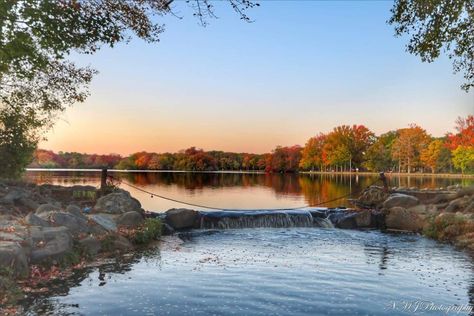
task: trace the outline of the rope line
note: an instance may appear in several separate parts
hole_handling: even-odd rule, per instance
[[[273,211],[294,210],[298,210],[312,206],[305,204],[307,205],[297,207],[287,208],[260,209],[231,209],[223,208],[192,203],[172,198],[157,194],[139,187],[121,179],[118,179],[112,176],[108,175],[108,177],[119,182],[120,184],[122,183],[136,190],[147,194],[152,197],[156,197],[181,204],[191,206],[207,209],[213,210],[228,211],[251,211],[260,210]],[[341,199],[347,198],[355,194],[351,192],[350,193],[331,199],[317,203],[319,204],[313,207],[321,206]],[[376,183],[380,179],[377,179],[371,183],[356,193],[360,193]]]

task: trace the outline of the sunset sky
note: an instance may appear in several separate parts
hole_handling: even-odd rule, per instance
[[[453,75],[451,62],[446,56],[431,64],[424,63],[405,51],[406,38],[395,38],[393,27],[386,23],[390,16],[391,1],[338,2],[322,1],[260,1],[261,6],[248,12],[255,22],[245,23],[226,6],[216,2],[216,13],[219,19],[212,19],[207,27],[200,26],[183,1],[175,3],[176,16],[159,17],[167,25],[159,43],[149,44],[137,39],[111,49],[105,48],[94,56],[73,56],[79,64],[90,65],[99,70],[91,86],[91,95],[87,101],[69,108],[39,147],[56,151],[129,154],[137,151],[172,152],[192,146],[203,148],[241,152],[268,152],[277,145],[304,144],[309,137],[341,124],[365,124],[377,134],[416,122],[435,136],[441,136],[447,131],[452,131],[456,117],[474,113],[474,92],[467,94],[459,88],[462,82],[462,74]]]

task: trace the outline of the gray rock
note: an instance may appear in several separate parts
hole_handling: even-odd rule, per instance
[[[26,276],[29,274],[28,259],[24,249],[22,247],[18,242],[8,241],[0,241],[0,267],[5,267],[11,269],[16,276]]]
[[[92,211],[94,213],[122,214],[132,211],[138,212],[142,211],[140,203],[136,199],[132,198],[128,192],[123,191],[115,193],[112,193],[98,199],[96,204]]]
[[[83,212],[82,211],[80,207],[76,205],[69,205],[64,212],[69,213],[77,217],[81,218],[85,220],[87,220],[87,218]]]
[[[338,219],[335,223],[335,227],[343,229],[354,229],[358,228],[357,224],[356,217],[357,214],[353,213],[352,214],[348,214]]]
[[[419,200],[415,197],[410,195],[395,193],[397,194],[391,194],[388,199],[387,198],[383,204],[383,208],[388,209],[392,209],[390,208],[397,207],[408,208],[419,204]]]
[[[80,240],[79,242],[82,247],[91,255],[95,255],[101,251],[101,242],[94,237],[93,236],[89,236],[85,238]]]
[[[372,219],[372,214],[370,210],[363,210],[365,211],[358,212],[356,213],[355,218],[356,224],[358,228],[366,228],[371,227],[373,226]]]
[[[15,188],[12,188],[2,199],[2,203],[9,204],[13,204],[21,198],[26,196],[25,192]]]
[[[175,230],[169,225],[167,223],[163,223],[162,228],[162,235],[165,236],[171,235],[174,234]]]
[[[118,235],[116,239],[114,241],[114,249],[120,251],[127,251],[132,249],[133,247],[133,246],[130,241],[126,238],[122,236]]]
[[[43,204],[39,206],[36,210],[35,214],[38,215],[45,214],[47,213],[60,211],[60,209],[61,209],[59,205],[49,203],[47,204]]]
[[[31,259],[33,263],[38,263],[43,261],[61,259],[66,254],[72,250],[73,243],[71,235],[69,231],[66,227],[32,227],[31,232],[31,236],[33,244],[33,248],[31,254]]]
[[[113,232],[117,231],[117,224],[110,218],[104,214],[94,214],[89,218],[92,220],[97,224],[103,228],[108,231],[113,231]]]
[[[397,206],[389,209],[385,214],[385,222],[386,228],[390,229],[407,231],[414,232],[419,232],[423,229],[425,222],[424,217],[416,212],[408,210],[402,207]]]
[[[25,207],[31,211],[32,211],[36,210],[39,206],[39,204],[35,201],[27,197],[22,197],[16,202],[21,205]]]
[[[34,226],[38,226],[47,227],[51,226],[49,222],[38,216],[33,213],[30,212],[25,218],[25,222],[30,225]]]
[[[449,203],[445,210],[445,212],[449,212],[451,213],[460,210],[464,209],[470,202],[470,198],[467,196],[463,196],[465,197],[458,198],[454,200]]]
[[[117,225],[119,225],[129,227],[134,227],[139,225],[143,223],[144,219],[141,213],[136,212],[134,211],[130,211],[132,212],[127,212],[121,215],[117,218]]]
[[[49,221],[53,223],[57,226],[63,226],[68,228],[73,235],[77,235],[83,233],[90,233],[90,228],[86,219],[75,216],[69,213],[61,212],[52,212],[49,216]]]
[[[166,221],[171,227],[175,229],[179,229],[192,228],[195,224],[199,218],[199,214],[197,211],[188,209],[171,209],[166,212]]]

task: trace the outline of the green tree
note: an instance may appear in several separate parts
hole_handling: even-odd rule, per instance
[[[371,171],[384,171],[391,170],[395,164],[391,156],[392,146],[394,142],[397,137],[397,131],[390,131],[379,136],[371,146],[367,149],[366,158],[364,162],[364,167]]]
[[[474,147],[472,146],[466,146],[460,145],[452,152],[453,156],[452,158],[454,166],[459,169],[461,170],[462,174],[464,174],[466,170],[472,170],[474,167]]]
[[[310,138],[305,145],[302,152],[302,157],[299,164],[299,167],[304,170],[313,170],[317,169],[322,170],[323,162],[323,150],[326,136],[322,133],[317,136]]]
[[[462,72],[466,81],[461,87],[467,91],[474,86],[474,2],[470,0],[396,0],[392,11],[392,16],[388,23],[395,25],[395,32],[398,37],[406,34],[411,35],[407,48],[408,52],[419,56],[423,62],[433,62],[443,51],[447,52],[449,58],[453,60],[453,67],[455,72]]]

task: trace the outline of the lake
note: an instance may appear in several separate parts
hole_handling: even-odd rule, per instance
[[[164,238],[156,247],[76,271],[68,280],[49,283],[47,292],[29,295],[22,303],[26,315],[380,315],[469,315],[474,305],[474,266],[470,257],[448,245],[439,243],[414,234],[389,234],[374,230],[357,231],[328,228],[299,228],[196,230]],[[289,175],[193,173],[116,173],[113,175],[141,188],[178,199],[225,208],[256,209],[292,207],[303,205],[317,206],[320,201],[351,193],[357,193],[376,178],[363,176],[319,175]],[[29,181],[66,185],[81,184],[98,185],[100,174],[87,172],[29,172],[26,176]],[[460,183],[458,178],[390,178],[391,186],[440,187]],[[147,210],[164,211],[172,207],[181,207],[176,203],[151,197],[135,190],[130,190]],[[343,200],[331,206],[347,204]]]
[[[156,198],[127,186],[126,183],[130,183],[138,187],[157,194],[195,204],[212,206],[218,208],[243,209],[293,208],[303,206],[319,206],[321,202],[331,200],[351,193],[355,197],[366,187],[377,180],[377,176],[373,176],[330,174],[261,174],[239,173],[198,173],[176,172],[112,172],[112,176],[123,180],[120,187],[131,192],[133,196],[140,200],[145,210],[160,212],[173,208],[183,207],[183,205],[174,202]],[[98,186],[100,182],[100,172],[68,171],[28,171],[25,176],[27,180],[37,183],[47,183],[63,185],[91,185]],[[470,179],[427,177],[402,177],[388,176],[390,186],[405,187],[436,188],[455,184],[474,185],[474,179]],[[348,206],[346,198],[322,205],[327,207]],[[204,208],[194,207],[194,209],[201,210]]]

